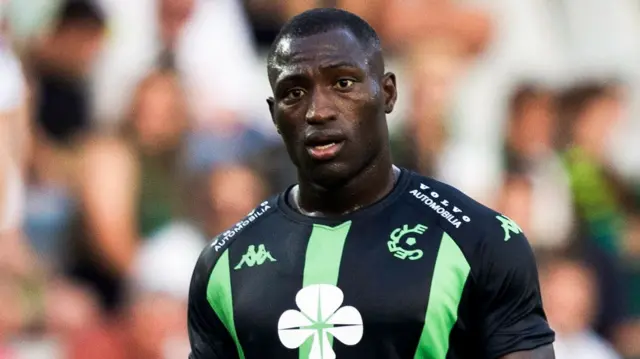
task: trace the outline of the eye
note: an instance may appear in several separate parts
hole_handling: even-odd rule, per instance
[[[298,100],[304,96],[304,90],[303,90],[299,88],[295,88],[290,90],[286,93],[285,100],[292,101]]]
[[[334,87],[339,90],[346,90],[352,87],[355,83],[356,82],[352,79],[342,78],[344,79],[340,79],[335,83]]]

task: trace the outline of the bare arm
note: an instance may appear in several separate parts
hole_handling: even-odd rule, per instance
[[[534,350],[518,352],[509,354],[502,357],[499,359],[555,359],[555,356],[553,346],[549,344],[535,349]]]
[[[86,216],[86,225],[95,246],[110,269],[120,275],[126,275],[135,254],[137,242],[136,214],[137,168],[133,157],[124,144],[114,140],[101,140],[88,144],[79,170],[80,192]]]

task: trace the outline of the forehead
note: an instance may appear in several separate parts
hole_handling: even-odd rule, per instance
[[[318,68],[339,65],[350,65],[366,70],[370,64],[370,53],[350,31],[345,29],[337,29],[301,38],[285,38],[280,41],[275,51],[276,59],[272,66],[277,72],[276,81],[291,74],[309,71]]]

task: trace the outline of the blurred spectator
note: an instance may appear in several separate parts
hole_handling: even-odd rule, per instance
[[[620,358],[609,344],[600,338],[590,329],[594,317],[596,285],[592,274],[589,269],[579,262],[565,258],[552,260],[541,267],[541,282],[543,298],[547,315],[550,323],[556,332],[556,341],[554,345],[557,359],[571,359],[575,358],[594,359],[615,359]]]
[[[12,354],[6,344],[7,340],[17,335],[28,325],[30,313],[24,307],[23,298],[25,283],[34,275],[36,262],[21,231],[25,193],[22,172],[26,151],[26,142],[28,131],[28,120],[26,109],[27,101],[25,85],[21,67],[13,52],[9,47],[4,26],[3,7],[0,2],[0,202],[0,301],[2,305],[0,309],[0,358],[12,358]]]
[[[136,358],[163,359],[186,357],[185,302],[194,262],[208,240],[244,217],[268,195],[283,190],[296,181],[296,171],[273,128],[264,101],[270,92],[263,61],[255,52],[269,46],[282,23],[295,14],[315,6],[338,6],[358,13],[374,25],[391,55],[386,66],[399,76],[400,102],[390,120],[394,159],[397,164],[446,181],[510,216],[525,230],[540,260],[540,276],[547,314],[558,335],[557,358],[617,358],[607,340],[628,358],[640,358],[640,186],[637,180],[637,113],[624,126],[625,108],[640,110],[637,33],[640,23],[633,13],[634,0],[601,1],[485,0],[462,1],[303,0],[289,1],[237,0],[0,0],[0,304],[0,359]],[[27,82],[9,45],[23,58]],[[3,32],[2,14],[8,14],[11,33]],[[620,77],[620,82],[575,79]]]
[[[188,122],[182,90],[176,74],[169,70],[161,70],[152,73],[141,83],[134,98],[130,116],[117,137],[93,138],[85,146],[82,162],[78,172],[82,227],[75,232],[76,249],[73,255],[71,268],[73,275],[96,286],[106,306],[113,307],[120,301],[122,292],[122,280],[129,275],[133,259],[141,242],[174,219],[181,215],[182,205],[181,159],[183,154],[184,137]]]
[[[208,233],[217,234],[230,227],[256,207],[266,196],[267,190],[264,183],[260,177],[248,167],[240,166],[222,166],[215,169],[208,181],[207,193],[212,204],[212,217],[206,222],[211,225],[208,228]]]
[[[191,198],[202,220],[195,223],[187,221],[176,221],[166,226],[141,245],[136,257],[123,316],[108,322],[105,326],[89,331],[78,337],[72,346],[71,358],[114,359],[140,358],[149,359],[169,359],[187,356],[189,349],[186,334],[186,307],[190,279],[195,263],[207,239],[218,234],[244,217],[259,204],[266,194],[260,178],[250,168],[239,165],[220,165],[211,174],[204,177],[202,183],[192,189]],[[197,188],[201,189],[204,195],[198,195]],[[94,345],[83,345],[88,340]],[[202,203],[207,207],[199,207]]]
[[[113,127],[126,111],[127,99],[134,90],[136,82],[151,68],[162,65],[174,65],[184,83],[190,113],[193,121],[203,127],[230,122],[261,120],[267,115],[262,96],[254,92],[258,66],[255,51],[241,5],[238,0],[218,0],[214,1],[192,0],[139,0],[134,3],[116,0],[100,0],[111,17],[113,29],[104,55],[97,68],[94,91],[99,119],[108,127]]]
[[[316,7],[339,7],[355,13],[367,20],[376,30],[380,31],[380,23],[384,2],[379,0],[369,0],[365,2],[358,0],[315,0],[281,1],[277,2],[266,0],[243,0],[244,6],[249,20],[252,26],[254,38],[259,47],[268,48],[275,38],[280,28],[286,20],[306,10]]]
[[[463,3],[447,0],[408,2],[398,1],[390,1],[382,3],[381,8],[382,23],[381,34],[385,41],[385,47],[402,50],[424,41],[437,42],[452,42],[460,47],[461,52],[475,54],[482,52],[491,38],[493,30],[491,20],[485,11],[471,7]]]
[[[197,194],[192,194],[193,205],[192,209],[196,227],[200,229],[207,238],[212,238],[230,227],[245,216],[267,197],[270,192],[264,179],[253,168],[240,164],[227,163],[218,165],[208,174],[196,179],[197,184],[191,186],[198,189]]]
[[[246,160],[261,176],[265,182],[271,194],[278,193],[285,190],[290,186],[297,181],[297,174],[295,166],[291,161],[286,149],[282,143],[278,142],[267,146],[254,156],[249,156]]]
[[[25,229],[33,246],[47,264],[59,268],[68,242],[69,225],[75,210],[74,198],[71,192],[74,185],[74,174],[78,158],[76,150],[92,126],[91,103],[87,85],[87,76],[101,47],[105,33],[105,19],[100,9],[90,0],[65,0],[58,4],[55,18],[50,28],[27,44],[25,57],[33,95],[32,102],[34,121],[32,154],[27,165],[27,190]]]
[[[28,105],[28,98],[25,80],[21,64],[11,48],[7,38],[8,32],[4,26],[5,22],[3,15],[4,5],[0,3],[0,80],[0,132],[0,232],[18,229],[21,224],[22,211],[24,192],[22,174],[26,157],[28,152],[29,128]]]
[[[111,320],[107,325],[83,332],[70,343],[67,358],[72,359],[82,359],[86,358],[103,359],[170,359],[188,356],[189,348],[186,336],[186,310],[183,302],[165,294],[141,292],[136,294],[131,297],[122,316]]]
[[[191,172],[206,172],[220,163],[253,161],[263,161],[265,156],[265,150],[274,146],[281,146],[281,143],[275,143],[260,131],[238,120],[225,124],[224,128],[216,128],[196,129],[188,133],[185,163],[186,169]],[[270,161],[265,164],[271,166]]]
[[[32,44],[27,55],[29,73],[33,80],[36,100],[35,115],[37,126],[38,141],[49,141],[59,145],[66,145],[87,130],[91,126],[90,102],[85,81],[91,66],[104,38],[105,20],[100,10],[89,0],[67,0],[61,6],[53,28]]]
[[[447,134],[452,99],[458,78],[463,72],[465,67],[464,63],[468,60],[465,53],[458,52],[457,48],[458,39],[448,39],[438,43],[425,42],[414,46],[409,55],[408,67],[411,71],[413,78],[411,92],[411,103],[407,118],[402,124],[391,140],[391,144],[396,163],[401,166],[411,169],[426,175],[434,175],[436,164],[440,158],[443,147],[448,139]]]
[[[623,102],[623,93],[621,88],[615,85],[586,84],[572,88],[562,95],[560,104],[564,135],[567,148],[564,159],[570,178],[571,189],[573,193],[576,212],[582,222],[588,230],[588,235],[603,248],[611,253],[620,253],[624,212],[634,197],[627,194],[629,190],[612,169],[605,156],[608,142],[612,140],[612,130],[622,116]]]
[[[504,190],[502,194],[503,210],[506,214],[517,220],[519,224],[525,228],[534,247],[562,248],[567,246],[573,227],[573,213],[572,194],[569,188],[569,180],[557,148],[557,114],[554,94],[549,90],[533,85],[523,85],[516,90],[511,100],[506,131],[507,135],[504,147],[506,176]],[[555,208],[552,213],[548,208]]]

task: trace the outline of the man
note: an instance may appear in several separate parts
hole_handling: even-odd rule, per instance
[[[351,13],[334,9],[314,9],[298,15],[283,27],[274,43],[268,61],[268,74],[274,95],[268,101],[273,120],[298,171],[299,184],[260,205],[236,225],[216,238],[200,257],[191,282],[188,321],[193,359],[232,358],[313,358],[425,358],[552,359],[554,334],[547,324],[541,302],[535,260],[521,229],[507,218],[479,204],[452,187],[391,165],[385,114],[392,111],[397,97],[395,75],[385,72],[378,36],[366,22]]]
[[[104,43],[106,32],[106,20],[100,7],[88,0],[63,0],[57,9],[54,26],[40,39],[29,45],[26,58],[27,69],[34,81],[35,96],[38,100],[34,109],[38,136],[37,141],[40,145],[49,144],[64,147],[76,141],[78,137],[85,136],[91,125],[90,101],[87,83],[92,66]]]

